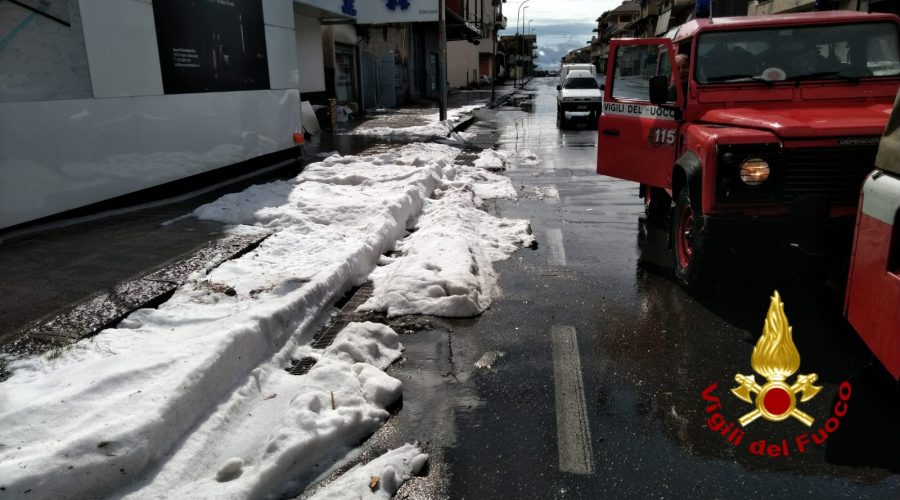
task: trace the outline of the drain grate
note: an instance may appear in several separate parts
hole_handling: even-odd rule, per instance
[[[466,149],[474,149],[478,151],[491,148],[498,142],[500,135],[499,133],[483,133],[481,134],[476,134],[475,138],[469,142]]]
[[[370,281],[361,286],[351,291],[343,298],[335,304],[341,309],[334,321],[323,331],[314,337],[311,347],[315,349],[324,349],[331,345],[339,333],[351,322],[357,308],[373,295],[373,285]],[[317,359],[310,357],[305,357],[300,360],[292,360],[292,367],[285,369],[292,375],[305,375],[315,364]]]
[[[346,327],[349,323],[349,321],[342,319],[337,319],[323,332],[319,336],[315,337],[313,343],[311,344],[314,349],[324,349],[331,345],[338,333]]]
[[[482,151],[490,149],[499,141],[500,133],[481,133],[476,135],[473,139],[467,142],[466,146],[457,156],[454,161],[454,164],[461,165],[473,166]]]
[[[463,165],[474,166],[475,162],[479,156],[478,154],[466,153],[459,153],[455,159],[454,163],[457,165]]]
[[[287,370],[289,374],[294,375],[301,375],[307,373],[316,362],[317,360],[311,357],[305,357],[298,361],[292,361],[292,367]]]

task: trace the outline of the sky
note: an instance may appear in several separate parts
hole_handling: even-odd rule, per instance
[[[332,155],[308,166],[295,178],[254,185],[197,208],[190,216],[230,224],[230,233],[265,236],[258,246],[219,264],[211,263],[192,274],[162,305],[135,310],[115,326],[88,339],[41,354],[8,358],[10,375],[0,386],[0,488],[3,498],[171,498],[236,499],[293,496],[340,459],[376,431],[391,416],[387,409],[400,401],[403,382],[385,371],[402,353],[401,337],[387,325],[369,322],[348,324],[325,350],[309,344],[335,311],[333,303],[355,284],[373,281],[372,296],[361,308],[387,314],[428,314],[446,317],[471,317],[483,312],[500,293],[493,264],[535,241],[528,220],[502,219],[480,209],[486,199],[517,197],[509,177],[488,171],[537,164],[534,153],[484,150],[471,166],[453,164],[468,133],[449,133],[467,107],[448,112],[452,121],[439,121],[438,113],[422,116],[423,125],[393,130],[390,135],[421,141],[361,156]],[[337,480],[320,495],[326,498],[388,498],[428,460],[417,445],[404,445]],[[286,371],[308,357],[316,362],[302,378]],[[356,127],[355,133],[388,136],[382,128]],[[381,478],[376,494],[369,487],[372,476]]]
[[[592,30],[596,27],[596,19],[606,11],[614,9],[621,4],[623,0],[529,0],[522,9],[523,15],[519,17],[519,32],[523,23],[528,33],[537,34],[537,63],[539,67],[549,68],[558,66],[561,57],[571,50],[588,44],[593,34]],[[501,35],[511,35],[516,33],[517,12],[523,2],[516,0],[510,0],[503,4],[504,14],[507,18],[507,29],[500,32]]]

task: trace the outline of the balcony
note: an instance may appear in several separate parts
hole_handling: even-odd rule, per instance
[[[496,27],[499,31],[500,30],[506,29],[507,25],[507,17],[502,15],[497,19],[496,20]]]
[[[815,0],[776,0],[760,1],[756,0],[750,2],[748,6],[748,15],[767,15],[801,11],[812,10],[815,4]]]

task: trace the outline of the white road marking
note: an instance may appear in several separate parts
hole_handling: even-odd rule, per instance
[[[557,228],[551,228],[546,231],[547,240],[549,249],[548,264],[555,266],[566,266],[566,258],[561,229]]]
[[[594,473],[594,464],[590,430],[587,413],[582,372],[575,328],[567,325],[553,325],[551,329],[551,337],[557,423],[557,436],[560,470],[568,473],[589,475]]]

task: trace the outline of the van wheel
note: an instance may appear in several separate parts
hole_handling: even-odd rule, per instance
[[[646,185],[642,185],[644,202],[644,208],[645,214],[648,220],[654,223],[662,225],[668,216],[672,201],[667,192],[663,189],[651,187]]]
[[[674,213],[671,221],[674,263],[676,279],[680,285],[690,291],[696,292],[702,289],[706,279],[704,271],[706,244],[703,232],[702,216],[692,204],[688,186],[683,186],[676,199]]]

